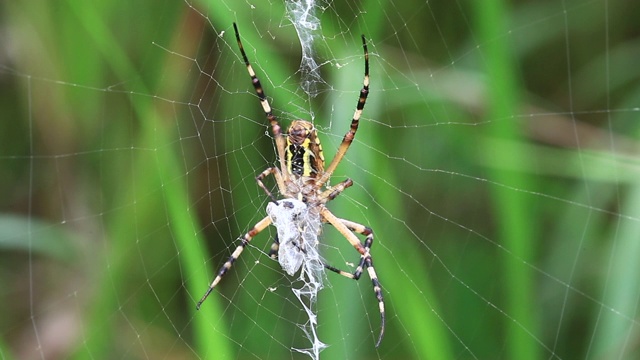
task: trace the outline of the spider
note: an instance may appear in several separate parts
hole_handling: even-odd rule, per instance
[[[309,213],[319,218],[322,223],[328,223],[335,227],[340,233],[361,255],[358,265],[353,273],[346,272],[327,264],[323,264],[326,269],[351,279],[358,280],[366,268],[372,283],[375,296],[378,302],[381,321],[380,333],[375,346],[379,346],[384,334],[385,324],[385,309],[381,286],[375,271],[370,251],[374,238],[373,230],[367,226],[335,216],[325,205],[353,184],[352,179],[347,179],[333,186],[326,185],[334,171],[345,155],[357,132],[361,115],[369,92],[369,66],[366,39],[362,34],[362,41],[364,53],[364,77],[363,84],[349,130],[345,135],[333,159],[325,170],[325,162],[320,140],[317,135],[317,130],[311,122],[303,120],[296,120],[291,123],[287,134],[283,134],[279,123],[273,113],[264,91],[249,61],[242,44],[236,23],[233,23],[237,43],[261,105],[270,124],[275,141],[280,167],[269,167],[256,177],[257,184],[276,205],[293,206],[287,199],[303,202],[307,207]],[[196,306],[197,310],[232,266],[252,239],[275,221],[269,214],[257,223],[245,234],[240,238],[241,242],[220,269],[206,292]],[[264,186],[263,179],[269,175],[274,175],[280,195],[285,199],[279,200]],[[277,258],[278,249],[282,245],[276,237],[269,253],[270,258]],[[304,238],[300,235],[297,245],[302,252]],[[363,245],[354,233],[362,234],[365,238]],[[298,271],[299,265],[292,271]]]

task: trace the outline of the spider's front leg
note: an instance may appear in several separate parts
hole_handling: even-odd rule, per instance
[[[363,111],[369,92],[370,79],[369,78],[369,60],[368,51],[365,36],[362,34],[362,41],[364,53],[365,64],[363,84],[351,123],[350,128],[344,136],[336,154],[322,176],[317,181],[318,187],[324,184],[328,181],[346,153],[354,139],[359,126],[359,121]]]
[[[380,283],[374,268],[372,258],[370,254],[370,249],[373,243],[374,234],[371,228],[348,220],[338,218],[326,208],[322,208],[321,213],[322,217],[339,231],[361,255],[360,261],[356,269],[353,274],[341,270],[324,263],[325,268],[341,275],[355,280],[359,279],[365,266],[372,283],[375,296],[378,301],[381,320],[381,328],[379,337],[376,343],[376,347],[379,346],[384,335],[385,325],[385,306]],[[367,236],[363,245],[358,239],[353,232]]]
[[[228,271],[236,260],[237,260],[245,248],[253,238],[271,224],[271,218],[268,216],[261,220],[242,237],[242,241],[229,258],[218,271],[217,275],[204,295],[196,305],[196,309],[199,310],[202,304]]]

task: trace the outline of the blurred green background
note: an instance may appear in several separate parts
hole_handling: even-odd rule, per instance
[[[387,333],[379,349],[374,347],[381,324],[368,277],[356,282],[329,273],[318,303],[319,337],[329,345],[322,358],[522,359],[633,358],[640,356],[640,260],[640,192],[639,173],[640,49],[639,6],[627,1],[397,1],[323,2],[317,7],[322,26],[316,48],[323,78],[319,96],[310,99],[300,88],[300,43],[281,2],[165,1],[58,1],[3,1],[0,25],[0,304],[0,359],[307,358],[292,349],[309,346],[299,327],[306,319],[290,290],[292,282],[266,254],[276,231],[272,228],[257,237],[198,312],[194,305],[237,244],[234,240],[265,215],[266,197],[253,178],[276,160],[268,127],[233,37],[232,21],[238,23],[247,52],[284,127],[295,118],[313,119],[320,132],[326,157],[330,160],[348,127],[362,82],[361,34],[368,36],[371,66],[371,91],[356,140],[331,183],[351,177],[356,184],[328,206],[338,216],[371,226],[377,235],[372,252],[387,304]],[[332,228],[326,228],[320,250],[329,262],[344,269],[358,260],[357,254]]]

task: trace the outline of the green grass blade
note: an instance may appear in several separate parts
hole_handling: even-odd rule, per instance
[[[493,204],[500,242],[511,252],[505,256],[502,264],[506,282],[504,289],[505,305],[504,310],[509,316],[504,318],[508,358],[519,359],[539,359],[539,346],[536,342],[538,324],[536,320],[534,282],[530,269],[522,264],[532,261],[534,248],[533,244],[536,237],[536,216],[531,210],[530,197],[524,193],[493,186],[492,190]],[[519,89],[515,80],[516,76],[514,60],[510,51],[508,32],[506,3],[502,0],[476,2],[476,10],[481,48],[482,59],[485,63],[488,80],[488,120],[493,122],[489,127],[489,136],[500,139],[515,139],[517,144],[522,134],[517,122],[506,120],[518,113],[519,100]],[[489,175],[492,180],[519,189],[532,189],[534,184],[522,173],[508,171],[491,167]],[[526,162],[530,157],[525,147],[521,146],[510,152],[496,152],[486,149],[493,157],[487,160],[497,164],[519,162]]]

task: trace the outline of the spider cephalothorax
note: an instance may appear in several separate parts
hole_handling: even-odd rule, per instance
[[[234,26],[237,43],[256,92],[271,128],[275,141],[280,167],[271,167],[265,170],[256,177],[256,181],[275,204],[268,207],[268,215],[260,221],[241,238],[241,242],[221,268],[206,292],[196,306],[198,308],[233,265],[252,238],[272,224],[281,226],[298,227],[302,226],[297,220],[290,222],[274,220],[273,209],[281,205],[287,209],[285,213],[293,218],[297,212],[289,212],[290,209],[311,214],[310,218],[318,220],[304,222],[304,230],[298,234],[288,231],[287,243],[293,251],[304,250],[305,242],[310,243],[315,235],[316,241],[319,228],[315,230],[315,223],[329,223],[359,252],[360,259],[354,273],[349,273],[324,263],[325,268],[349,278],[358,280],[365,269],[370,277],[378,304],[381,318],[381,331],[375,346],[378,346],[383,338],[385,325],[385,310],[381,286],[375,271],[370,251],[374,238],[372,229],[359,223],[336,217],[325,205],[354,183],[350,178],[331,186],[326,186],[331,176],[346,153],[356,134],[369,91],[369,66],[366,39],[362,36],[365,65],[363,84],[349,130],[345,135],[334,157],[326,169],[321,145],[315,128],[312,123],[302,120],[294,120],[288,129],[288,135],[283,134],[279,122],[273,114],[263,89],[252,67],[244,50],[236,24]],[[279,192],[283,199],[278,200],[261,181],[268,175],[273,175],[277,184]],[[292,263],[288,262],[283,266],[290,275],[299,269],[299,260]],[[280,244],[276,237],[269,254],[273,258],[277,257]],[[364,243],[360,242],[355,233],[365,236]]]

